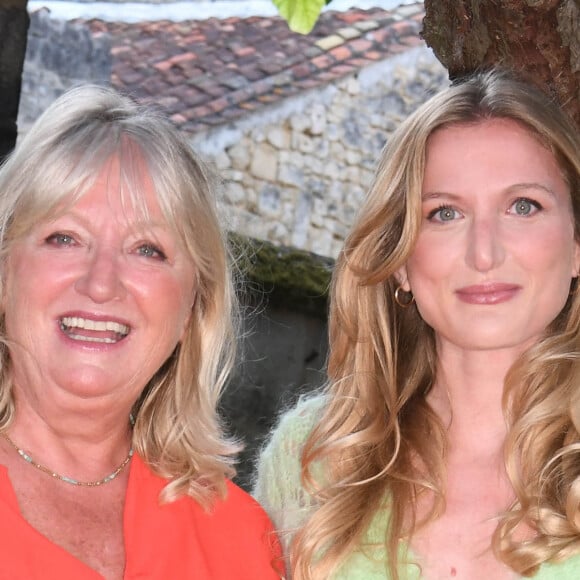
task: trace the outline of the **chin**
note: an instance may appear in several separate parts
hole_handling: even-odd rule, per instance
[[[116,391],[118,388],[119,377],[112,375],[109,370],[97,369],[84,369],[70,370],[66,376],[57,381],[61,389],[75,395],[83,397],[99,397]]]
[[[539,338],[538,336],[532,337],[509,337],[505,332],[492,335],[486,335],[474,337],[473,335],[469,337],[465,337],[465,341],[460,341],[456,344],[465,350],[488,351],[515,350],[519,352],[523,352],[536,342]]]

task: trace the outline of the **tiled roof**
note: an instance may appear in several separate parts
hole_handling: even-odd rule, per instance
[[[388,11],[378,9],[323,13],[313,31],[305,36],[291,32],[284,21],[277,17],[262,17],[211,19],[200,21],[130,23],[115,23],[93,20],[87,22],[95,33],[107,32],[111,35],[113,63],[112,81],[115,86],[132,94],[141,101],[155,103],[165,109],[175,123],[187,132],[193,133],[233,120],[259,108],[305,90],[316,88],[365,66],[422,43],[419,36],[424,10],[422,2]]]

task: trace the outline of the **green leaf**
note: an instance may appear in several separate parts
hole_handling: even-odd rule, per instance
[[[290,29],[295,32],[303,34],[308,34],[312,29],[316,23],[322,9],[326,4],[325,0],[273,0],[274,5],[276,6],[280,14],[287,22]]]

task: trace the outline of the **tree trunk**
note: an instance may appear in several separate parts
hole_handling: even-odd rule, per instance
[[[580,129],[580,0],[424,0],[426,14],[423,24],[422,36],[448,71],[451,79],[459,77],[476,69],[498,63],[514,69],[524,71],[530,80],[540,85],[559,101]]]
[[[17,117],[21,86],[22,73],[25,57],[29,17],[27,11],[27,0],[1,0],[0,5],[0,160],[13,149],[16,141],[17,131]]]

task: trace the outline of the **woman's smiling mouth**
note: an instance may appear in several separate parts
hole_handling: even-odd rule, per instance
[[[521,287],[517,284],[501,283],[487,283],[468,286],[459,289],[455,292],[461,301],[472,304],[492,305],[504,302],[510,300],[520,291]]]
[[[61,329],[69,339],[87,342],[114,344],[126,337],[130,331],[130,327],[115,321],[97,321],[80,317],[69,316],[60,319],[59,324]]]

